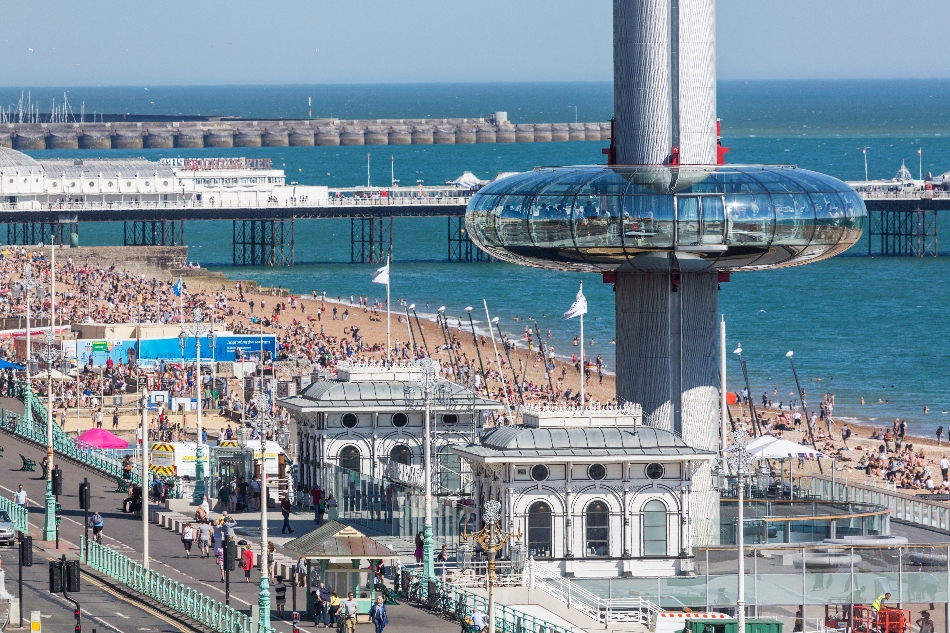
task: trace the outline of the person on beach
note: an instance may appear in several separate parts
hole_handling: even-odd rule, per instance
[[[937,447],[941,446],[944,430],[943,426],[941,425],[936,429]]]

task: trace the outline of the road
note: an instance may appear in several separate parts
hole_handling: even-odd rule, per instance
[[[59,497],[62,507],[61,546],[74,548],[66,555],[71,559],[78,556],[79,537],[83,533],[84,513],[78,508],[78,484],[86,477],[90,481],[93,510],[98,510],[105,519],[103,544],[136,560],[141,560],[143,532],[141,519],[121,512],[122,493],[115,493],[116,483],[65,459],[57,462],[64,472],[64,494]],[[215,559],[186,558],[178,535],[155,524],[149,524],[149,545],[152,568],[172,579],[192,587],[214,599],[224,602],[225,591]],[[0,436],[5,449],[0,465],[0,494],[10,497],[21,482],[31,499],[30,522],[34,542],[38,542],[44,517],[42,505],[45,486],[38,473],[19,473],[19,454],[41,462],[46,452],[4,432]],[[135,606],[98,588],[90,593],[90,614],[103,619],[103,631],[184,631],[150,613],[142,606]],[[386,629],[387,633],[416,633],[424,627],[441,631],[455,630],[455,625],[412,606],[401,605],[388,608],[390,624]],[[257,604],[259,572],[253,570],[250,584],[242,582],[243,571],[232,572],[230,587],[230,605],[240,610],[249,610],[252,603]],[[55,601],[46,590],[46,561],[32,568],[34,590],[25,588],[29,602],[31,591],[49,601]],[[3,550],[4,567],[8,575],[7,588],[11,590],[11,569],[16,570],[16,550]],[[294,516],[295,537],[314,527],[308,513]],[[272,611],[272,624],[279,633],[292,633],[292,624],[277,619],[275,606]],[[239,524],[258,525],[259,514],[236,515]],[[271,518],[268,528],[270,534],[280,535],[281,521]],[[293,593],[288,586],[287,609],[285,616],[289,619]],[[301,587],[295,591],[303,611],[305,600]],[[72,612],[64,606],[63,610],[71,624]],[[315,631],[311,623],[301,631]],[[359,626],[366,631],[373,630],[369,624]],[[23,615],[29,618],[27,601]],[[86,599],[87,582],[83,589],[83,599]],[[173,621],[175,616],[161,615]]]

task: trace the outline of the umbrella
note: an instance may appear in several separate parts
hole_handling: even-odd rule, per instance
[[[757,449],[749,450],[753,457],[759,459],[778,459],[801,458],[815,458],[822,457],[822,453],[809,446],[795,443],[788,440],[773,438],[774,441],[763,444]]]
[[[12,368],[18,370],[23,370],[24,367],[8,361],[0,359],[0,370]]]
[[[75,438],[78,444],[96,447],[105,449],[122,448],[128,448],[129,443],[125,440],[104,429],[98,428],[92,428]]]

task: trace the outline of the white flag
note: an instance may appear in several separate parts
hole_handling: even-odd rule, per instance
[[[568,311],[563,315],[562,319],[565,320],[587,313],[587,300],[580,289],[575,300]]]
[[[372,276],[371,281],[374,283],[384,284],[389,285],[389,264],[386,265],[376,270]]]

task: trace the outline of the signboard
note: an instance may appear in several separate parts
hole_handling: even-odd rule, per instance
[[[92,359],[93,366],[105,366],[110,358],[114,363],[134,361],[135,355],[136,339],[107,340],[79,339],[76,343],[76,358],[79,365],[86,365]]]
[[[110,351],[110,346],[108,341],[92,341],[91,346],[91,352],[106,352]]]
[[[398,483],[418,488],[424,488],[425,482],[424,470],[421,467],[408,465],[388,459],[386,465],[386,476],[390,479]]]
[[[268,158],[250,158],[241,157],[237,158],[206,158],[202,159],[180,158],[163,158],[159,162],[166,165],[192,171],[225,170],[249,170],[272,169],[272,160]]]
[[[262,347],[273,356],[276,352],[276,335],[222,335],[217,337],[213,355],[207,337],[202,338],[201,351],[202,361],[210,361],[213,357],[215,361],[236,361],[235,349],[240,347],[246,357],[249,352],[258,356]],[[140,358],[145,359],[165,360],[169,362],[180,362],[182,358],[182,351],[178,337],[154,339],[142,339],[139,346]],[[194,362],[197,356],[195,337],[189,337],[184,350],[185,361]]]

